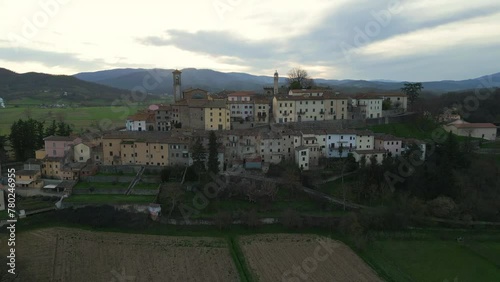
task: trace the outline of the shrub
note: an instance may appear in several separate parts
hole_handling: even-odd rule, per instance
[[[457,206],[453,200],[453,199],[444,196],[440,196],[428,202],[428,212],[433,216],[441,218],[447,218],[452,217],[452,215],[456,212],[457,208]]]

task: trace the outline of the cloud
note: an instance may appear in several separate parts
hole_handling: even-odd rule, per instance
[[[246,58],[262,58],[272,56],[275,54],[273,50],[277,45],[271,41],[254,41],[240,37],[231,33],[223,31],[200,31],[192,33],[180,30],[170,30],[166,32],[166,36],[151,36],[137,39],[139,42],[146,45],[159,46],[174,46],[184,50],[187,50],[198,53],[205,54],[217,57],[224,56]]]
[[[37,62],[49,67],[58,66],[63,66],[73,68],[96,69],[104,65],[104,61],[100,59],[97,59],[89,61],[79,59],[77,55],[73,53],[62,53],[38,50],[20,47],[15,49],[12,48],[0,47],[0,56],[4,61],[17,62]]]
[[[86,60],[81,58],[80,55],[73,53],[52,52],[21,47],[16,49],[4,47],[0,47],[0,57],[2,61],[20,63],[24,63],[31,62],[40,64],[50,68],[57,67],[63,67],[67,69],[88,70],[97,70],[108,67],[144,67],[144,64],[131,64],[126,62],[128,58],[122,57],[111,58],[106,60],[102,59],[98,59]],[[153,65],[149,65],[146,67],[153,67]]]
[[[0,39],[0,55],[6,61],[23,63],[27,61],[38,62],[52,70],[52,66],[60,66],[77,70],[91,70],[115,67],[197,67],[212,68],[227,71],[243,71],[258,74],[273,73],[276,68],[281,74],[293,67],[300,66],[308,70],[314,77],[367,79],[380,78],[404,80],[429,78],[433,79],[478,76],[496,67],[495,60],[487,61],[485,57],[499,54],[494,49],[500,42],[496,35],[500,27],[500,2],[489,0],[461,1],[451,0],[384,0],[380,1],[366,0],[351,1],[347,0],[311,0],[296,6],[285,0],[267,1],[260,0],[244,1],[221,1],[231,5],[222,18],[218,15],[211,2],[198,3],[202,10],[192,11],[193,0],[177,4],[167,18],[160,10],[169,5],[146,1],[157,8],[147,15],[137,14],[138,5],[129,3],[121,7],[121,12],[111,18],[120,29],[108,25],[109,13],[95,7],[102,4],[95,1],[65,6],[64,12],[52,21],[50,27],[40,31],[38,40],[51,43],[34,45],[35,41],[21,46],[15,54],[1,46],[9,47],[7,41]],[[81,23],[82,11],[94,11],[92,22]],[[474,58],[485,63],[464,68],[463,64],[473,62]],[[15,16],[11,21],[16,26]],[[111,7],[117,3],[107,3]]]

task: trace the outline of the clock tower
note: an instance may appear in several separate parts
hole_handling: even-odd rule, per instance
[[[276,70],[274,74],[274,95],[277,95],[279,90],[278,88],[278,84],[279,76],[277,70]]]
[[[180,71],[176,69],[176,70],[172,72],[173,74],[173,85],[174,95],[175,101],[178,101],[182,99],[181,84],[181,71]]]

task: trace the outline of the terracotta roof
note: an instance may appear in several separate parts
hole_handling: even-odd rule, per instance
[[[50,136],[43,139],[45,141],[71,141],[69,142],[76,140],[74,139],[78,139],[76,137],[66,136],[56,136],[52,135],[54,136]]]
[[[133,121],[139,121],[154,122],[155,120],[155,116],[154,112],[141,112],[137,113],[128,117],[127,119]]]
[[[226,102],[225,100],[214,100],[197,99],[193,100],[189,100],[187,103],[188,106],[192,108],[225,108],[227,103]]]
[[[33,176],[40,172],[36,170],[18,170],[20,171],[16,171],[16,175],[29,176]]]
[[[229,97],[238,97],[253,96],[257,94],[253,91],[237,91],[239,92],[234,92],[227,95]]]
[[[369,130],[357,130],[356,133],[359,136],[366,136],[368,135],[373,136],[374,134],[375,133]]]
[[[324,89],[291,89],[293,90],[289,90],[293,93],[307,94],[308,93],[324,93],[332,90]]]
[[[381,97],[407,97],[407,95],[403,93],[377,93],[373,94]]]
[[[185,90],[184,89],[183,93],[188,93],[196,91],[200,91],[206,93],[208,93],[208,91],[203,89],[197,88],[189,88]]]
[[[376,93],[360,93],[353,96],[354,99],[381,99],[383,98]]]
[[[321,96],[299,96],[283,95],[275,96],[278,101],[291,101],[296,100],[294,101],[303,100],[324,100],[325,98]]]
[[[393,135],[386,134],[383,134],[379,135],[375,135],[375,140],[393,141],[401,141],[404,139],[402,138],[393,136]]]

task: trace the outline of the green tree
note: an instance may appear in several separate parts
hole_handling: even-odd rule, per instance
[[[197,138],[192,148],[192,153],[193,165],[196,170],[196,172],[200,178],[201,174],[206,171],[205,163],[206,157],[206,151],[202,143],[200,138]]]
[[[408,96],[408,98],[410,106],[412,106],[416,100],[417,100],[420,93],[423,88],[422,83],[406,83],[405,82],[404,87],[401,88],[401,91]]]
[[[46,137],[56,135],[57,129],[57,125],[55,120],[52,120],[52,123],[47,127],[45,131],[45,135]]]
[[[5,146],[7,141],[7,137],[2,135],[0,135],[0,163],[6,162],[8,158],[7,153],[5,149]]]
[[[9,140],[11,145],[13,149],[17,160],[23,160],[34,157],[34,151],[43,148],[44,144],[43,138],[44,138],[44,123],[30,118],[26,121],[21,119],[13,123],[11,127],[11,133],[9,136]]]
[[[215,133],[215,131],[210,131],[209,135],[208,156],[208,171],[218,175],[219,172],[218,149],[217,137]]]
[[[391,103],[390,99],[387,99],[383,101],[382,106],[382,110],[389,110],[391,109],[392,101]]]
[[[57,129],[56,134],[59,136],[69,136],[72,132],[73,131],[70,125],[64,122],[65,121],[59,121],[57,125]]]

